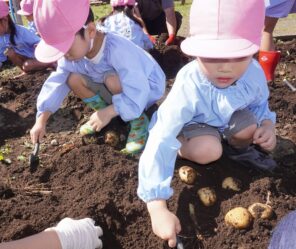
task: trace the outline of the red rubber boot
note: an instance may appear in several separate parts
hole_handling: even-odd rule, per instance
[[[280,55],[281,55],[280,51],[259,51],[259,62],[264,71],[267,81],[269,82],[274,80],[274,73],[277,65],[280,59]]]

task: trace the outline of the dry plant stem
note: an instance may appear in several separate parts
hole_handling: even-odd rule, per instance
[[[266,203],[265,204],[269,206],[271,206],[272,202],[270,200],[271,193],[269,190],[267,193]]]
[[[284,84],[285,84],[290,88],[292,92],[295,92],[296,91],[296,87],[295,87],[286,79],[283,80]]]

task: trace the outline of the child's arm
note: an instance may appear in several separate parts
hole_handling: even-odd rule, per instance
[[[78,220],[74,220],[69,218],[66,218],[60,221],[56,227],[49,228],[42,232],[32,236],[22,239],[10,242],[2,243],[0,245],[0,249],[66,249],[89,249],[102,248],[102,241],[98,237],[103,235],[102,229],[98,226],[95,226],[93,220],[89,218],[82,219]]]

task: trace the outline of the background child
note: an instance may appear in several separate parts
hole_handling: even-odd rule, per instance
[[[88,0],[74,1],[70,0],[58,1],[47,1],[35,0],[34,9],[34,19],[38,30],[43,40],[37,45],[36,54],[38,60],[47,62],[56,60],[63,56],[58,62],[57,71],[52,73],[43,86],[37,101],[37,120],[31,131],[31,136],[33,143],[42,138],[45,133],[45,128],[49,116],[57,110],[68,93],[70,89],[77,95],[90,107],[95,110],[87,123],[80,128],[81,135],[90,134],[99,131],[109,123],[111,119],[118,115],[125,121],[130,121],[131,128],[124,153],[134,153],[140,151],[145,145],[149,120],[143,111],[152,105],[163,95],[165,87],[165,76],[161,69],[154,59],[142,49],[123,37],[112,33],[103,33],[96,30]]]
[[[259,55],[259,62],[263,69],[268,82],[274,80],[274,73],[277,65],[280,59],[280,52],[275,50],[275,45],[273,41],[273,32],[279,18],[287,17],[291,13],[296,13],[296,0],[265,0],[266,11],[265,16],[265,21]]]
[[[35,46],[39,43],[40,39],[38,36],[30,32],[29,30],[22,26],[14,24],[9,14],[9,10],[8,6],[4,0],[0,0],[0,38],[1,52],[3,49],[3,54],[1,54],[1,57],[5,56],[15,65],[21,68],[24,73],[45,69],[53,64],[42,63],[36,60],[34,56]]]
[[[249,144],[253,143],[270,152],[276,145],[275,127],[275,114],[269,110],[268,103],[269,94],[264,73],[257,61],[252,58],[259,48],[264,18],[264,0],[210,0],[204,1],[196,0],[192,3],[190,15],[190,37],[185,39],[181,45],[181,49],[187,54],[197,58],[181,69],[170,92],[155,116],[157,120],[149,133],[149,137],[144,151],[139,161],[139,179],[138,194],[140,198],[146,202],[150,216],[154,233],[163,239],[168,240],[170,248],[176,245],[176,235],[181,229],[178,218],[167,209],[166,200],[172,196],[173,191],[169,186],[173,176],[177,152],[182,157],[200,164],[207,164],[220,158],[222,154],[222,139],[227,143],[225,147],[228,156],[247,166],[256,167],[260,169],[271,170],[276,166],[273,160],[265,156]]]
[[[103,234],[101,227],[94,225],[94,220],[87,218],[76,220],[69,218],[64,218],[54,227],[49,228],[42,232],[32,236],[22,239],[10,242],[0,243],[0,249],[41,249],[39,248],[48,249],[93,249],[97,248],[101,249],[103,247],[102,242],[98,237],[102,236]]]
[[[16,14],[25,16],[28,22],[28,28],[32,33],[37,34],[38,34],[37,30],[34,23],[33,16],[33,7],[34,1],[32,0],[22,0],[20,3],[20,5],[21,9],[16,12],[18,13]]]
[[[111,13],[108,16],[101,19],[101,24],[107,31],[111,31],[119,34],[125,37],[133,42],[137,45],[146,50],[149,50],[153,48],[153,44],[150,40],[148,34],[144,33],[143,25],[140,21],[134,14],[134,10],[135,0],[111,0],[110,3],[113,9]]]

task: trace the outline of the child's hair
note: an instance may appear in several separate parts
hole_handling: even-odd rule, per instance
[[[89,8],[89,13],[87,19],[85,23],[85,25],[89,24],[90,22],[94,22],[94,16],[93,12],[91,8]],[[85,29],[83,27],[76,33],[79,34],[83,39],[84,37],[84,33]]]
[[[9,39],[11,43],[11,44],[15,46],[16,45],[15,42],[14,36],[17,35],[16,32],[16,28],[14,23],[10,16],[10,15],[7,16],[9,31],[10,31],[9,34]]]
[[[116,12],[124,12],[125,15],[136,23],[142,28],[143,28],[142,24],[133,14],[133,10],[134,6],[132,5],[126,5],[122,6],[115,6],[113,7],[113,11],[109,14],[108,15],[101,18],[98,20],[102,23],[110,16],[114,14]]]

